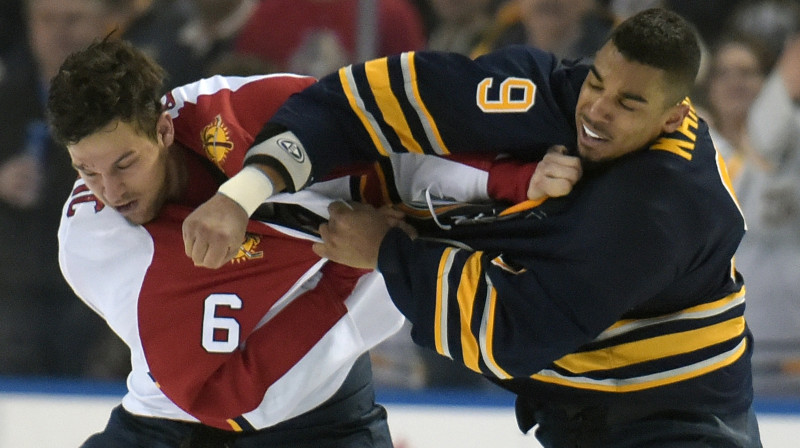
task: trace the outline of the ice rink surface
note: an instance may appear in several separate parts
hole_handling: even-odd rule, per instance
[[[389,422],[396,448],[439,448],[443,447],[478,448],[493,446],[508,448],[540,448],[533,435],[522,435],[516,427],[513,410],[513,397],[502,392],[434,391],[411,392],[403,391],[378,391],[378,399],[388,410]],[[124,384],[68,381],[0,379],[0,448],[76,448],[91,434],[103,428],[111,409],[118,404],[124,390]],[[797,436],[800,432],[800,400],[769,399],[756,401],[764,448],[794,448],[798,447]]]

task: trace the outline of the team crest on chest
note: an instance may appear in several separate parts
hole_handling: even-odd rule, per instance
[[[245,240],[235,257],[230,261],[233,263],[238,263],[250,260],[263,258],[263,251],[257,250],[261,242],[261,238],[255,234],[246,234]]]
[[[201,138],[203,143],[203,147],[208,158],[221,168],[228,155],[233,149],[234,145],[230,138],[230,134],[228,128],[223,122],[221,116],[217,115],[212,123],[204,127],[201,134]]]

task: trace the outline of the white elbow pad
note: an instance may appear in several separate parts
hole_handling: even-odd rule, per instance
[[[292,191],[297,191],[303,188],[310,179],[312,168],[310,160],[299,139],[290,131],[285,131],[251,147],[245,155],[245,164],[256,163],[262,163],[277,169],[287,182],[287,187]]]

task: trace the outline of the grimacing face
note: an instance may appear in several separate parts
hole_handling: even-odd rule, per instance
[[[130,223],[143,224],[155,219],[169,194],[173,180],[169,177],[168,151],[174,136],[171,117],[165,113],[159,117],[157,142],[137,131],[131,123],[115,120],[96,132],[67,147],[74,167],[78,172],[94,195],[106,205],[113,208],[123,215]]]
[[[579,155],[586,160],[597,162],[612,160],[641,148],[653,140],[663,132],[671,132],[679,128],[690,107],[684,104],[669,104],[665,74],[661,69],[627,60],[609,40],[598,52],[591,70],[581,88],[576,109],[577,138]]]

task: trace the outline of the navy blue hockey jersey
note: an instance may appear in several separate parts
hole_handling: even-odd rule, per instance
[[[571,403],[642,399],[689,409],[721,404],[733,411],[747,408],[752,398],[750,364],[751,338],[744,319],[744,285],[732,259],[746,228],[720,156],[716,153],[705,123],[692,111],[679,130],[584,176],[570,195],[538,204],[522,204],[493,216],[459,217],[457,224],[413,241],[397,228],[389,232],[381,247],[379,266],[395,304],[413,324],[414,341],[479,372],[517,393]],[[344,68],[290,99],[272,120],[297,134],[313,163],[313,176],[320,177],[339,164],[375,159],[398,151],[445,155],[473,151],[506,153],[537,161],[551,144],[575,145],[574,110],[580,88],[589,68],[585,64],[561,65],[550,55],[528,47],[512,47],[474,60],[454,54],[408,53]]]

